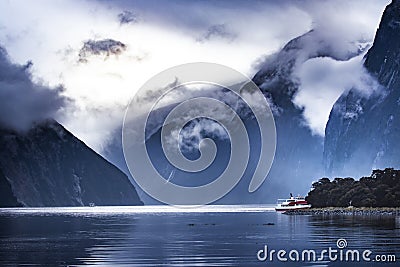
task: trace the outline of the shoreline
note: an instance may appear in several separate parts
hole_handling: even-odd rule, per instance
[[[363,207],[359,208],[353,207],[328,207],[324,208],[313,208],[305,210],[292,210],[284,212],[284,214],[291,215],[351,215],[372,216],[400,216],[400,207],[393,208],[387,207],[372,208],[368,207]]]

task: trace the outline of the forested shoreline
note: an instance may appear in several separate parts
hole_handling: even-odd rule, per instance
[[[312,184],[312,189],[308,194],[306,199],[314,208],[335,207],[347,207],[351,206],[358,207],[400,207],[400,170],[396,170],[392,168],[387,168],[383,170],[374,170],[371,176],[363,177],[358,180],[350,177],[346,178],[336,178],[331,181],[329,178],[321,178],[319,181]]]

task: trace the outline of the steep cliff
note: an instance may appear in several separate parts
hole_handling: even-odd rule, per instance
[[[359,176],[366,175],[376,168],[400,167],[400,72],[400,1],[396,0],[386,7],[376,34],[373,45],[366,55],[364,65],[371,75],[375,77],[382,86],[377,90],[367,93],[361,88],[354,88],[344,93],[337,101],[332,109],[326,129],[324,152],[324,165],[327,175],[334,176]]]
[[[42,123],[38,124],[27,132],[18,132],[6,129],[0,129],[0,183],[1,187],[0,206],[83,206],[92,203],[99,205],[143,205],[135,189],[126,175],[87,146],[54,120],[48,120]]]

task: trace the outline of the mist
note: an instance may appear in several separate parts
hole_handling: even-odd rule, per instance
[[[20,65],[11,63],[5,50],[0,46],[0,97],[1,101],[0,108],[0,125],[6,128],[10,128],[14,130],[23,131],[27,130],[35,123],[51,118],[60,118],[65,115],[63,112],[67,106],[72,106],[72,101],[63,95],[65,89],[61,86],[55,87],[50,87],[44,84],[32,82],[30,71],[32,62],[28,62],[24,65]]]

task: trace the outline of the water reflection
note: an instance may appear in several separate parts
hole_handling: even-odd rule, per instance
[[[389,253],[398,253],[400,246],[400,230],[396,223],[397,218],[393,216],[350,216],[310,216],[310,225],[316,238],[316,242],[324,237],[328,242],[332,242],[339,238],[346,238],[351,248],[360,249],[369,249],[374,248],[374,252]]]
[[[98,218],[82,217],[58,216],[0,216],[0,265],[16,265],[14,263],[32,265],[57,265],[80,264],[79,258],[85,258],[90,257],[87,248],[103,245],[106,241],[101,238],[104,228],[104,224],[98,224]],[[121,226],[121,230],[129,228]]]

